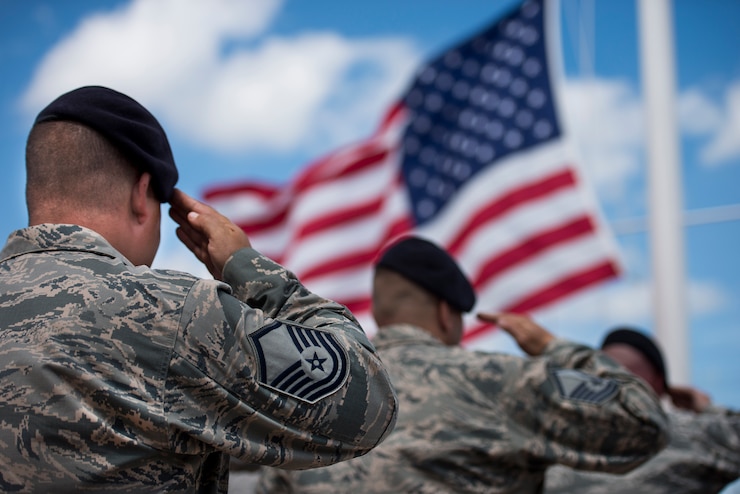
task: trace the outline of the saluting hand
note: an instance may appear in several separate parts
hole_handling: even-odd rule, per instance
[[[554,338],[552,334],[537,324],[530,318],[523,315],[511,313],[499,313],[495,314],[487,313],[478,313],[477,316],[480,320],[497,325],[511,335],[515,340],[520,348],[529,355],[534,356],[541,355],[544,351],[546,347]]]
[[[676,408],[692,411],[698,413],[704,412],[711,404],[711,398],[705,393],[697,389],[687,386],[671,386],[666,390]]]
[[[222,280],[222,271],[225,263],[236,251],[242,248],[251,246],[249,239],[242,229],[211,207],[194,199],[180,190],[175,188],[170,203],[169,215],[179,226],[176,231],[178,237],[199,260],[203,262],[215,279]]]

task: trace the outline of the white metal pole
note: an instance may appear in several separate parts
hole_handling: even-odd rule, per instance
[[[653,301],[656,337],[663,349],[667,361],[669,381],[675,384],[689,384],[690,374],[685,283],[684,242],[682,227],[682,203],[681,161],[676,114],[676,75],[674,58],[673,18],[670,0],[638,0],[638,9],[643,96],[646,111],[648,175],[649,233],[653,273]]]

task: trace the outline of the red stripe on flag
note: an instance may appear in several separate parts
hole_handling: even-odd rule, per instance
[[[257,220],[246,222],[238,222],[237,225],[249,235],[255,233],[271,229],[282,225],[286,220],[289,210],[288,208],[283,208],[273,212],[273,214],[269,216],[263,216],[258,222]]]
[[[255,195],[266,202],[273,200],[275,208],[270,210],[270,214],[246,221],[239,221],[237,225],[249,234],[271,229],[284,224],[297,198],[307,191],[328,181],[332,182],[341,177],[349,177],[354,174],[362,172],[383,162],[388,156],[389,150],[379,150],[374,146],[372,154],[361,157],[342,169],[340,174],[335,176],[318,178],[306,176],[293,187],[290,194],[291,201],[278,202],[277,188],[270,190],[264,187],[248,185],[229,186],[209,189],[204,195],[205,200],[213,202],[221,199],[226,200],[233,196],[246,195]],[[381,201],[377,200],[372,203],[358,206],[351,210],[342,211],[311,221],[298,231],[298,236],[302,237],[361,217],[377,211]]]
[[[475,287],[479,287],[488,284],[490,280],[506,269],[510,269],[540,254],[545,250],[556,247],[560,244],[593,232],[594,228],[591,218],[584,216],[573,220],[565,224],[545,230],[540,230],[537,234],[526,238],[522,238],[518,244],[502,252],[483,265],[472,282]]]
[[[327,260],[301,272],[300,279],[304,282],[310,282],[312,279],[336,274],[346,270],[360,268],[364,266],[371,267],[382,248],[389,240],[410,230],[410,218],[400,220],[392,225],[387,234],[381,238],[381,242],[377,244],[368,246],[368,248],[361,251],[354,251],[342,256],[334,256]]]
[[[272,185],[255,183],[240,183],[236,184],[232,184],[212,187],[205,190],[203,194],[204,199],[208,201],[216,201],[223,198],[229,199],[236,195],[251,194],[259,196],[264,200],[268,200],[278,195],[282,189],[280,187]]]
[[[346,209],[329,214],[307,222],[297,230],[296,236],[292,240],[302,240],[314,234],[320,233],[325,230],[338,227],[344,224],[351,223],[377,214],[382,206],[383,198],[379,198],[363,204],[356,205]]]
[[[473,214],[460,230],[460,234],[451,241],[447,247],[448,251],[454,255],[458,254],[467,240],[472,237],[477,228],[494,220],[514,208],[520,206],[524,203],[536,200],[565,188],[574,186],[576,182],[572,170],[566,169],[555,174],[513,189],[504,195],[499,197]]]
[[[405,109],[402,102],[398,101],[385,113],[380,125],[374,136],[377,137],[387,132],[396,126],[401,124],[406,117],[405,113]]]
[[[384,244],[392,239],[409,232],[413,229],[413,220],[409,215],[396,221],[389,227],[386,235]]]
[[[377,249],[376,245],[362,251],[355,251],[345,255],[339,256],[334,256],[330,259],[322,263],[317,264],[312,267],[301,272],[300,278],[302,282],[306,283],[310,282],[313,278],[321,277],[347,270],[347,269],[370,265],[376,255]]]
[[[343,305],[354,314],[363,314],[369,312],[371,309],[371,297],[358,298],[358,299],[344,301]]]
[[[327,182],[333,182],[338,179],[348,177],[363,171],[379,162],[385,160],[388,155],[389,151],[386,147],[374,143],[367,145],[360,145],[354,153],[360,156],[350,161],[344,160],[339,168],[335,169],[331,166],[336,162],[330,157],[322,161],[321,166],[329,169],[323,172],[303,173],[295,183],[292,193],[297,194],[303,193],[312,188]]]
[[[612,262],[606,261],[591,268],[577,272],[550,286],[534,292],[528,297],[522,300],[517,304],[512,306],[507,310],[510,312],[526,313],[538,307],[544,306],[561,297],[565,294],[572,293],[582,287],[587,286],[601,280],[611,278],[617,275],[618,271]]]
[[[500,310],[500,312],[508,312],[524,314],[549,304],[561,298],[572,294],[595,283],[612,278],[618,275],[618,270],[614,263],[609,260],[599,264],[571,274],[555,282]],[[470,327],[464,335],[463,342],[468,342],[478,336],[492,329],[492,325],[480,322]]]

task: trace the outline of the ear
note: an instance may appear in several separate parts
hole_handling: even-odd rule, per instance
[[[462,313],[453,307],[447,302],[441,300],[437,302],[437,330],[438,334],[437,338],[446,345],[451,346],[458,346],[462,340],[463,330],[463,326]]]
[[[455,336],[455,321],[454,312],[450,305],[445,301],[440,299],[437,303],[437,313],[438,325],[441,335],[440,334],[442,341],[449,345],[456,344],[454,340]]]
[[[150,193],[151,175],[147,172],[142,173],[134,184],[131,193],[131,213],[139,224],[145,223],[151,213],[148,207],[148,201]]]

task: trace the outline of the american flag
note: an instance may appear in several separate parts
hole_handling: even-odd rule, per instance
[[[589,286],[619,275],[619,262],[613,239],[603,224],[591,191],[578,171],[578,161],[559,114],[559,36],[556,2],[535,0],[525,2],[476,35],[451,48],[421,67],[401,101],[389,109],[374,136],[339,150],[307,166],[287,185],[280,187],[250,182],[212,187],[205,192],[205,199],[240,225],[249,234],[255,248],[293,270],[309,289],[348,306],[371,335],[376,329],[370,315],[372,263],[385,244],[410,231],[443,245],[458,261],[477,289],[478,301],[475,310],[529,312],[552,303]],[[465,338],[467,342],[491,329],[467,316]]]

